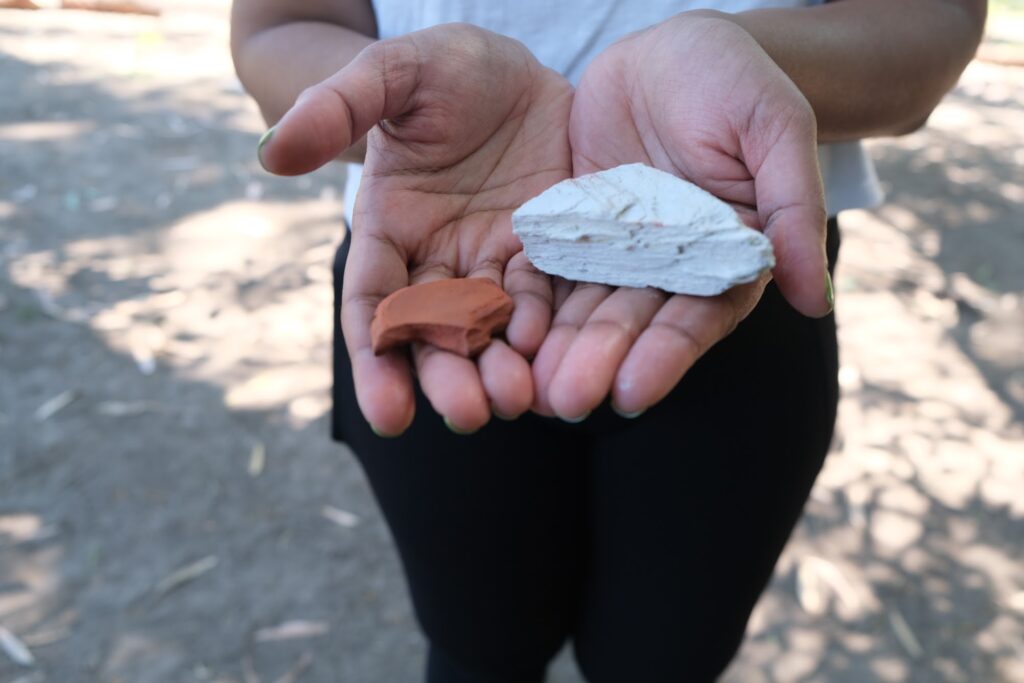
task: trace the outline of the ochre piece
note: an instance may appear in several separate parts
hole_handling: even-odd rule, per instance
[[[440,280],[406,287],[396,291],[381,301],[376,310],[371,325],[372,346],[375,354],[380,355],[393,348],[415,341],[423,342],[465,357],[476,356],[488,346],[494,333],[503,330],[509,322],[514,306],[512,299],[502,288],[490,280],[478,278]]]

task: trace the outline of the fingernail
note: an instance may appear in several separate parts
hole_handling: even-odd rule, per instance
[[[590,416],[591,412],[589,411],[582,415],[574,418],[571,418],[559,416],[564,422],[572,424],[577,424],[582,422]]]
[[[511,415],[513,416],[506,415],[500,412],[496,409],[492,408],[492,414],[499,419],[508,422],[514,421],[518,419],[519,415]]]
[[[476,432],[477,430],[468,431],[459,428],[455,426],[449,418],[446,415],[444,418],[444,422],[448,429],[454,433],[458,435],[463,436],[470,435]]]
[[[260,165],[266,170],[268,170],[263,160],[262,152],[264,147],[271,139],[275,131],[275,127],[271,127],[263,134],[258,143],[257,150],[257,154]]]
[[[623,411],[617,407],[613,402],[612,404],[612,410],[618,415],[623,418],[628,419],[634,419],[640,416],[646,412],[646,408],[635,412],[627,412]]]
[[[388,434],[383,432],[370,422],[369,424],[371,430],[377,437],[385,439],[392,439],[397,438],[401,434]]]
[[[825,292],[826,300],[828,304],[830,313],[834,308],[834,290],[831,276],[828,270],[826,268],[825,277]]]

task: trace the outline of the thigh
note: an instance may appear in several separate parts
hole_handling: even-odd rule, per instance
[[[450,432],[421,393],[417,392],[417,415],[410,429],[397,439],[375,437],[356,406],[350,368],[339,330],[336,326],[333,435],[351,446],[364,470],[393,535],[406,575],[417,618],[434,647],[457,666],[480,673],[480,680],[499,680],[494,671],[523,682],[542,669],[567,637],[577,607],[580,581],[582,507],[582,452],[577,452],[572,431],[530,414],[512,423],[496,419],[474,435],[462,436]]]
[[[623,430],[599,440],[591,463],[590,548],[587,579],[575,641],[578,661],[593,683],[624,680],[712,682],[729,662],[741,640],[749,616],[800,513],[827,452],[832,434],[838,397],[834,318],[811,320],[794,313],[772,285],[753,315],[695,366],[669,398]]]

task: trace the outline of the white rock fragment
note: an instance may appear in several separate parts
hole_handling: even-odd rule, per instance
[[[640,164],[632,164],[560,182],[520,207],[513,215],[513,225],[530,261],[543,272],[573,280],[633,287],[653,287],[676,293],[709,296],[718,294],[737,284],[750,282],[775,264],[771,243],[765,235],[744,225],[734,210],[727,204],[693,184],[662,171]]]

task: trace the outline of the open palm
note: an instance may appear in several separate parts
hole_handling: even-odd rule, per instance
[[[598,57],[583,76],[574,99],[570,127],[574,175],[583,175],[627,163],[642,162],[689,180],[734,206],[749,226],[764,230],[772,241],[778,265],[772,273],[783,294],[794,307],[807,315],[824,315],[831,308],[826,295],[824,241],[825,208],[817,164],[814,115],[802,94],[746,32],[717,13],[686,13],[616,43]],[[755,306],[769,278],[734,288],[716,297],[671,296],[656,290],[562,283],[556,289],[556,311],[551,330],[533,364],[538,411],[571,419],[583,416],[610,395],[620,413],[638,413],[663,398],[702,354],[731,331]]]
[[[520,43],[468,25],[445,25],[374,44],[336,75],[304,93],[278,126],[262,157],[269,170],[290,174],[305,172],[325,164],[370,130],[363,177],[356,203],[342,302],[342,326],[352,364],[357,396],[363,414],[379,433],[400,434],[411,422],[415,406],[409,355],[397,350],[376,357],[371,350],[370,323],[378,302],[400,287],[442,278],[486,277],[503,286],[517,304],[504,341],[496,341],[474,361],[427,345],[414,345],[412,359],[421,387],[435,409],[457,430],[472,431],[486,423],[493,410],[512,416],[527,410],[535,398],[528,360],[543,342],[551,316],[551,279],[531,267],[511,229],[511,213],[525,201],[572,174],[567,132],[573,89],[562,77],[540,65]]]

